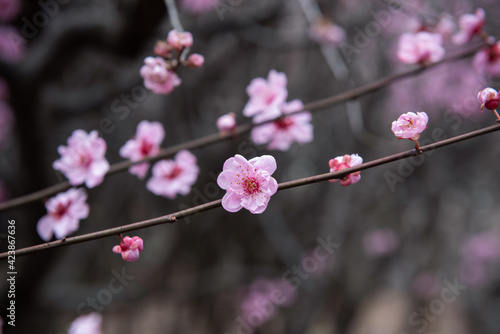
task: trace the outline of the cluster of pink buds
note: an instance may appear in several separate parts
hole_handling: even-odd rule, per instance
[[[144,86],[149,89],[158,94],[169,94],[177,86],[181,85],[181,80],[175,72],[176,68],[181,65],[191,68],[196,68],[201,67],[204,63],[204,56],[194,53],[186,57],[188,50],[193,44],[193,35],[189,32],[180,32],[176,30],[170,31],[166,40],[157,41],[154,51],[157,57],[146,57],[144,61],[145,65],[141,68],[140,73],[144,80]]]

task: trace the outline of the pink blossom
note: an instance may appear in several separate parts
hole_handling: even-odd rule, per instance
[[[189,32],[178,32],[178,31],[174,29],[169,32],[167,38],[167,43],[168,43],[175,49],[179,51],[183,50],[182,49],[191,47],[193,43],[193,37],[191,33]]]
[[[20,0],[0,0],[0,22],[8,22],[14,19],[19,13],[21,9],[21,4]]]
[[[142,66],[140,73],[144,80],[144,86],[152,91],[157,94],[168,94],[172,92],[175,87],[181,85],[181,80],[175,72],[167,69],[167,65],[164,59],[160,57],[146,57],[144,60],[145,65]]]
[[[143,241],[140,237],[136,236],[132,237],[127,236],[122,239],[120,245],[113,246],[113,252],[119,254],[121,253],[122,257],[124,261],[133,262],[137,261],[139,258],[139,254],[143,249]]]
[[[495,89],[491,88],[488,87],[479,92],[478,91],[477,98],[479,103],[481,103],[481,110],[482,112],[485,108],[489,110],[495,110],[498,106],[500,97]]]
[[[139,123],[137,127],[137,131],[134,139],[129,139],[120,150],[120,155],[125,158],[128,158],[132,161],[137,161],[147,157],[156,156],[160,150],[160,145],[164,138],[165,133],[162,124],[158,122],[149,122],[144,120]],[[141,179],[145,177],[150,165],[150,164],[147,162],[135,165],[129,168],[129,173],[136,175]]]
[[[198,68],[202,66],[203,66],[204,62],[205,61],[203,56],[199,54],[195,53],[193,53],[188,57],[186,61],[185,66],[192,68]]]
[[[420,138],[420,133],[424,131],[427,128],[428,118],[427,114],[424,112],[417,112],[417,114],[410,112],[401,115],[397,120],[392,122],[391,130],[398,139],[409,139],[415,141]]]
[[[271,70],[268,75],[268,79],[260,78],[253,79],[247,88],[247,92],[250,98],[243,110],[243,114],[247,117],[251,117],[261,113],[266,115],[267,119],[271,119],[280,116],[283,103],[285,103],[288,93],[286,86],[287,84],[287,78],[284,73],[280,73],[274,70]]]
[[[438,278],[434,273],[430,272],[421,272],[413,279],[412,286],[413,291],[418,297],[423,298],[430,298],[434,295],[439,292],[440,284]]]
[[[317,20],[310,28],[309,33],[310,38],[320,43],[327,45],[337,46],[345,40],[346,36],[344,29],[341,27],[332,23],[331,21],[325,18]]]
[[[242,207],[254,214],[260,214],[266,209],[271,196],[277,192],[278,185],[275,179],[271,176],[277,168],[276,160],[271,155],[264,155],[260,157],[256,157],[248,161],[243,156],[236,154],[235,157],[227,159],[223,166],[223,170],[218,177],[217,182],[220,187],[227,191],[222,200],[222,205],[224,209],[230,212],[238,212]]]
[[[200,14],[209,11],[215,7],[219,2],[219,0],[181,0],[181,4],[183,8],[190,12],[194,14]]]
[[[290,307],[296,302],[297,296],[297,292],[287,281],[279,279],[274,280],[261,278],[253,282],[248,288],[248,290],[241,303],[241,316],[245,322],[253,328],[256,328],[275,315],[277,311],[277,306],[286,307]]]
[[[445,51],[442,45],[442,35],[421,31],[414,34],[406,33],[402,35],[399,40],[397,55],[398,58],[401,62],[411,64],[425,64],[437,62],[443,58]]]
[[[156,42],[154,50],[154,53],[159,56],[167,59],[173,57],[172,48],[170,44],[165,41],[161,40],[160,40]]]
[[[463,44],[471,40],[474,36],[482,33],[482,29],[485,23],[485,11],[481,8],[477,8],[475,14],[468,14],[462,15],[459,19],[459,26],[460,30],[452,37],[452,41],[456,44]]]
[[[458,276],[461,282],[464,282],[466,285],[474,287],[481,287],[485,285],[490,281],[491,277],[490,273],[487,272],[487,266],[482,262],[472,261],[466,260],[460,264]]]
[[[236,120],[236,115],[233,113],[228,113],[218,118],[216,122],[217,127],[220,133],[223,134],[231,133],[235,130],[237,125]]]
[[[500,40],[494,44],[479,51],[474,57],[472,62],[474,66],[477,71],[483,74],[489,74],[495,76],[500,74]]]
[[[366,233],[363,239],[363,245],[365,253],[368,255],[375,257],[386,255],[392,253],[399,245],[399,238],[393,230],[389,229],[376,229]]]
[[[445,38],[447,38],[452,35],[455,31],[456,29],[456,25],[450,15],[445,13],[441,17],[436,26],[436,32]]]
[[[24,56],[25,52],[26,40],[22,36],[18,29],[11,26],[0,26],[0,58],[10,63],[15,63],[20,61]]]
[[[486,233],[477,234],[467,238],[464,243],[462,247],[462,252],[464,256],[469,259],[473,262],[482,261],[496,260],[500,258],[500,237],[488,232],[484,232]]]
[[[6,102],[0,101],[0,148],[3,148],[6,144],[10,142],[15,121],[14,114],[10,105]]]
[[[87,203],[86,204],[87,195],[84,189],[78,189],[72,188],[49,199],[45,204],[48,213],[39,220],[37,226],[37,231],[40,237],[45,241],[49,241],[54,233],[57,239],[60,239],[78,230],[79,226],[79,221],[88,217],[89,207]]]
[[[85,315],[80,316],[73,321],[69,327],[68,334],[101,334],[101,328],[102,318],[101,314],[93,312]]]
[[[295,142],[302,144],[310,142],[313,140],[313,126],[310,122],[312,117],[310,111],[305,111],[284,117],[273,122],[254,127],[251,133],[251,137],[254,142],[259,145],[268,143],[267,148],[271,150],[275,149],[285,151],[289,149],[291,145]],[[283,106],[283,114],[289,114],[303,109],[303,103],[299,100],[295,100],[288,103]]]
[[[330,173],[336,172],[344,169],[353,167],[361,165],[363,163],[363,159],[357,154],[339,156],[333,159],[329,160]],[[341,186],[348,186],[357,183],[361,178],[360,173],[362,172],[358,171],[347,175],[343,177],[340,181]],[[333,179],[328,182],[334,183],[338,181],[337,179]]]
[[[157,195],[173,199],[178,195],[176,194],[187,195],[191,190],[191,186],[196,182],[199,172],[199,168],[197,165],[197,159],[193,154],[186,150],[182,150],[177,153],[174,160],[162,160],[156,163],[152,169],[152,176],[147,183],[147,189]]]
[[[109,169],[109,164],[105,157],[106,149],[106,143],[103,139],[98,137],[98,133],[94,130],[88,134],[82,130],[75,130],[69,138],[67,142],[68,146],[59,146],[58,151],[61,157],[53,163],[53,168],[62,172],[68,178],[71,185],[76,186],[80,185],[84,183],[88,188],[92,188],[102,183],[105,175]]]

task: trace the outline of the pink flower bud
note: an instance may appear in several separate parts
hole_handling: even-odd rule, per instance
[[[187,59],[185,63],[185,66],[192,68],[198,68],[202,66],[203,66],[204,62],[205,61],[203,56],[199,54],[193,53]]]
[[[113,252],[118,254],[121,253],[123,260],[130,262],[134,262],[138,260],[139,254],[143,249],[143,240],[139,237],[135,236],[131,238],[127,236],[122,239],[122,241],[120,244],[113,247]]]
[[[363,163],[363,159],[357,154],[339,156],[333,159],[329,160],[330,173],[336,172],[344,169],[353,167],[361,165]],[[347,186],[358,182],[361,178],[360,171],[358,171],[347,175],[340,180],[341,186]],[[337,179],[333,179],[328,182],[334,183],[338,181]]]
[[[395,135],[398,139],[403,139],[418,140],[421,132],[422,132],[427,128],[428,118],[427,114],[424,112],[418,112],[417,114],[410,112],[400,116],[397,121],[393,121],[391,129]]]
[[[172,48],[170,44],[165,41],[157,41],[154,49],[154,53],[159,56],[167,59],[172,58]]]
[[[500,96],[499,98],[498,93],[495,89],[491,88],[486,88],[484,89],[478,93],[477,98],[479,102],[480,104],[481,102],[481,110],[482,112],[485,108],[489,110],[494,110],[498,107]]]
[[[218,118],[216,123],[218,129],[222,134],[229,133],[235,130],[237,124],[236,123],[236,117],[234,113],[228,113]]]
[[[171,30],[168,35],[167,40],[168,43],[175,49],[179,51],[185,48],[188,48],[192,46],[193,42],[193,38],[191,33],[189,32],[179,32],[176,30]]]

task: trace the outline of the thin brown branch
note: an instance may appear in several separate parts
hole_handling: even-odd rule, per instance
[[[217,200],[211,202],[164,216],[127,225],[90,233],[84,235],[66,238],[59,240],[20,249],[15,251],[15,256],[21,256],[40,252],[47,249],[94,240],[157,225],[167,223],[173,223],[183,218],[221,206],[221,200]],[[406,151],[364,163],[358,166],[345,169],[332,173],[326,173],[296,180],[280,183],[278,187],[278,191],[320,182],[332,179],[340,179],[353,172],[365,170],[422,154],[415,149]],[[500,130],[500,123],[495,125],[454,137],[421,147],[421,151],[425,153],[432,150],[470,139]],[[0,253],[0,259],[7,259],[8,253]]]
[[[449,61],[454,61],[472,56],[485,45],[482,44],[448,57],[440,61],[425,67],[420,67],[387,77],[331,97],[306,104],[303,109],[290,114],[298,113],[304,110],[308,110],[312,112],[343,102],[357,98],[385,87],[395,82],[415,75]],[[213,134],[167,148],[161,151],[158,155],[133,162],[131,161],[123,161],[112,165],[107,174],[108,175],[127,170],[131,166],[144,162],[154,162],[174,155],[179,151],[184,149],[190,150],[215,144],[227,140],[231,140],[235,137],[232,135],[221,136],[220,134]],[[66,181],[31,194],[26,195],[0,203],[0,212],[30,203],[47,197],[70,188],[70,184]],[[250,122],[238,127],[233,134],[237,135],[241,135],[250,131],[255,125]],[[271,122],[274,120],[270,120],[259,124]]]

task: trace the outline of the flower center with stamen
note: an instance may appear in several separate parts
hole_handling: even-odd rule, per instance
[[[60,203],[58,204],[56,210],[52,215],[56,220],[60,220],[66,213],[71,203],[72,202],[69,202],[65,205]]]
[[[176,165],[175,166],[171,172],[167,175],[165,175],[165,178],[170,180],[173,179],[177,178],[182,171],[182,169]]]
[[[293,123],[293,120],[289,118],[283,118],[285,119],[280,119],[274,122],[275,126],[279,129],[285,130],[289,128]]]
[[[252,195],[260,191],[260,185],[258,181],[255,177],[244,177],[242,181],[242,187],[246,194]]]
[[[140,150],[142,155],[147,156],[153,147],[153,144],[146,141],[143,141]]]

